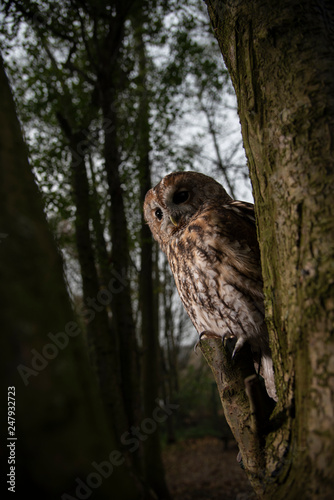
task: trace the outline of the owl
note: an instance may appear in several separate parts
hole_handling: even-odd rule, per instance
[[[260,359],[260,372],[264,379],[269,396],[277,401],[272,360],[267,329],[264,318],[264,307],[263,284],[253,205],[249,203],[233,200],[219,183],[206,175],[195,172],[188,171],[169,174],[146,194],[144,205],[144,215],[154,237],[167,257],[180,297],[187,312],[201,338],[202,336],[226,338],[233,337],[237,339],[233,355],[242,347],[245,342],[249,343],[254,354],[254,359]]]

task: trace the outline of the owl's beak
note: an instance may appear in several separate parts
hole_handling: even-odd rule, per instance
[[[172,223],[176,228],[178,225],[177,221],[170,215],[170,219]]]

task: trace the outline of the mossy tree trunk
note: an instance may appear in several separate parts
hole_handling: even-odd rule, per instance
[[[253,186],[265,288],[267,316],[273,353],[279,401],[271,420],[273,427],[265,432],[262,450],[266,462],[253,485],[261,498],[294,499],[298,497],[328,499],[334,496],[334,302],[333,291],[334,223],[332,198],[334,186],[334,5],[326,1],[283,0],[278,2],[207,0],[209,15],[236,92],[243,137]]]

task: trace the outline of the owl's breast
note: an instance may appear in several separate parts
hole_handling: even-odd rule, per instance
[[[196,329],[200,333],[207,330],[223,335],[258,337],[264,322],[264,314],[262,290],[262,284],[253,279],[254,276],[241,273],[238,264],[241,258],[239,254],[241,251],[243,260],[251,250],[245,245],[231,239],[220,233],[218,228],[207,219],[203,218],[197,220],[170,242],[167,251],[167,255],[181,300]]]

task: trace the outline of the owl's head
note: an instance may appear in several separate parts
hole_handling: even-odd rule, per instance
[[[161,180],[154,188],[150,189],[146,195],[144,205],[144,216],[149,225],[153,235],[163,251],[166,251],[166,247],[170,242],[171,238],[175,237],[203,210],[214,203],[225,203],[231,200],[231,199],[222,186],[212,178],[196,172],[186,171],[188,172],[176,172],[168,175]]]

